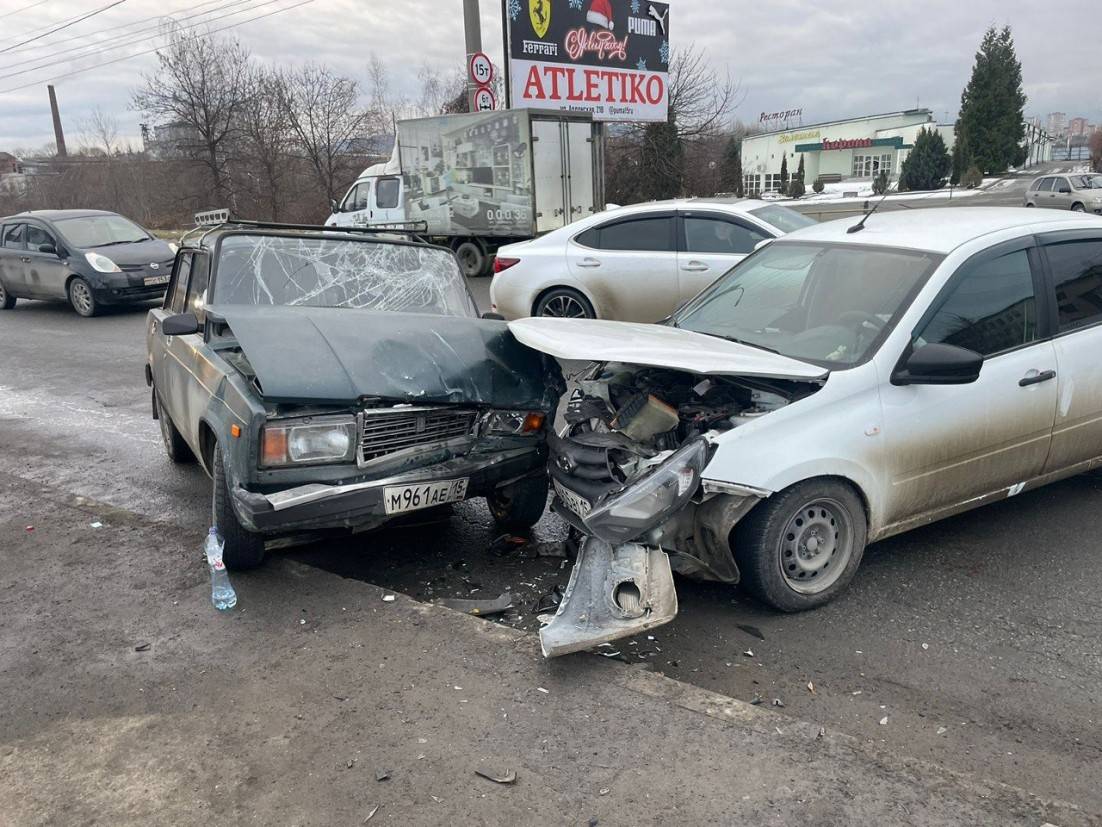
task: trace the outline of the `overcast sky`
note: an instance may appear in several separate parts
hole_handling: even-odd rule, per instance
[[[1102,123],[1102,51],[1097,28],[1102,19],[1099,0],[1065,0],[1057,4],[995,0],[926,0],[920,3],[895,0],[671,0],[671,42],[675,49],[692,43],[706,52],[715,67],[740,82],[743,98],[734,116],[754,122],[762,111],[803,108],[804,123],[925,106],[940,120],[953,119],[984,28],[990,25],[1012,25],[1028,97],[1027,115],[1061,111]],[[313,0],[302,6],[231,30],[259,59],[284,65],[311,59],[326,62],[341,72],[363,79],[370,54],[374,53],[389,67],[395,91],[417,97],[417,69],[426,62],[441,69],[462,64],[464,50],[460,0]],[[157,15],[181,15],[219,8],[231,0],[128,0],[109,10],[15,50],[16,43],[115,0],[0,0],[0,150],[39,147],[53,139],[45,84],[50,77],[155,47],[156,40],[121,48],[117,42],[150,35]],[[68,144],[78,146],[81,123],[95,106],[115,115],[126,136],[137,136],[140,114],[128,109],[131,92],[156,63],[152,53],[55,80]],[[213,12],[213,16],[249,9],[212,24],[222,26],[294,4],[303,0],[240,0],[238,5]],[[482,0],[484,46],[496,62],[501,60],[500,2]],[[111,36],[114,50],[67,62],[62,56]],[[48,61],[52,66],[13,75]],[[5,91],[33,81],[31,88]]]

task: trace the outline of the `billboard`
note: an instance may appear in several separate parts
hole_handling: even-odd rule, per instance
[[[406,220],[426,221],[434,233],[462,235],[523,235],[531,233],[532,173],[530,126],[525,112],[500,111],[400,121],[398,125],[398,150],[406,194]]]
[[[666,121],[668,116],[669,4],[642,0],[507,0],[505,5],[512,108],[532,107],[574,112],[588,112],[598,121]]]

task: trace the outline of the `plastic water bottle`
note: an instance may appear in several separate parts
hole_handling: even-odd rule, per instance
[[[211,600],[216,609],[220,611],[226,611],[233,608],[237,602],[237,595],[229,579],[223,560],[224,541],[220,538],[215,527],[211,527],[204,545],[204,550],[211,575]]]

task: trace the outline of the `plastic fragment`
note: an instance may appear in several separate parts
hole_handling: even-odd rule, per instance
[[[807,684],[807,688],[811,694],[815,694],[815,688],[813,682],[809,681]]]
[[[929,644],[925,642],[921,644],[921,648],[924,650],[928,650],[929,648]]]
[[[382,805],[375,805],[369,812],[365,818],[362,823],[366,823],[372,819],[380,808]]]
[[[774,698],[771,704],[775,707],[781,708],[785,707],[784,702],[778,698]]]
[[[151,643],[145,642],[134,647],[134,652],[143,652],[148,651],[151,647]]]
[[[390,778],[390,774],[389,770],[380,769],[377,770],[375,775],[378,782],[386,781]]]
[[[880,719],[879,724],[882,725],[887,725],[888,721],[888,716],[884,716],[884,717]]]
[[[549,694],[549,690],[545,688],[541,687],[537,687],[537,691],[538,691],[544,694]]]
[[[98,529],[103,527],[103,523],[99,521],[95,521],[90,524],[90,527],[94,529]]]
[[[485,778],[498,784],[505,785],[515,784],[517,776],[515,771],[510,769],[503,775],[496,775],[489,771],[477,768],[473,771],[481,777]]]
[[[444,599],[439,601],[440,605],[447,608],[478,616],[488,616],[501,614],[513,607],[513,597],[510,592],[505,592],[495,599]]]
[[[396,598],[394,594],[388,594],[383,596],[382,600],[385,602],[394,602]]]
[[[754,652],[750,649],[747,650],[743,652],[743,654],[748,657],[754,657]]]
[[[598,793],[602,796],[608,795],[611,791],[610,788],[601,788]]]
[[[943,726],[939,726],[936,732],[937,735],[942,735],[948,732],[948,731],[947,727]]]

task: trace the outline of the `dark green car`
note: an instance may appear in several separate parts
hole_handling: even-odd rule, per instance
[[[178,463],[198,459],[213,479],[213,517],[225,541],[224,559],[230,568],[250,568],[263,561],[265,539],[291,533],[365,530],[409,512],[475,497],[485,497],[497,522],[516,531],[537,522],[547,502],[546,431],[564,382],[557,362],[515,341],[503,321],[480,317],[452,253],[444,248],[361,232],[218,221],[181,242],[164,306],[149,312],[147,380],[169,458]]]

